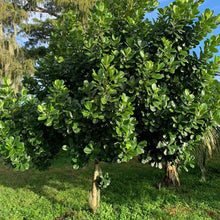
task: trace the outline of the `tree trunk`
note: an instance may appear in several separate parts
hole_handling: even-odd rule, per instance
[[[96,160],[95,162],[94,173],[92,185],[92,189],[90,193],[89,202],[91,209],[92,213],[96,213],[98,206],[99,208],[100,198],[100,188],[99,190],[96,184],[97,177],[101,174],[100,173],[99,161]]]
[[[203,153],[202,158],[202,160],[200,164],[201,176],[202,174],[201,178],[201,182],[205,182],[206,181],[205,174],[206,168],[205,170],[206,158],[206,153],[207,155],[206,151],[206,149]]]
[[[168,183],[172,183],[175,187],[176,183],[176,181],[179,188],[180,186],[180,181],[179,179],[177,170],[175,165],[173,165],[167,164],[166,173],[167,178],[168,176]]]
[[[201,178],[201,182],[205,182],[206,181],[205,174],[205,170],[206,172],[205,167],[200,166],[201,174],[202,175]]]
[[[165,166],[165,175],[164,179],[157,184],[159,189],[159,191],[164,184],[167,188],[170,184],[174,184],[172,185],[176,186],[176,181],[179,188],[180,186],[180,181],[179,179],[177,170],[175,165],[170,165],[168,162]]]

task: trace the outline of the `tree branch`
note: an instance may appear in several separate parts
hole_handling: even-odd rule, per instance
[[[36,10],[37,8],[36,12],[45,13],[49,14],[56,17],[59,17],[59,15],[54,12],[43,8],[38,6],[36,6]]]

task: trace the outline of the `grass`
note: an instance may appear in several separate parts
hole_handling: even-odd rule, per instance
[[[182,186],[178,188],[171,187],[167,188],[162,188],[160,192],[155,186],[157,182],[161,180],[163,176],[163,171],[151,167],[147,165],[143,165],[134,160],[126,164],[102,164],[103,171],[108,171],[111,178],[111,184],[108,188],[103,190],[101,196],[101,205],[97,214],[91,214],[89,210],[88,199],[88,195],[92,184],[91,181],[93,173],[93,164],[89,164],[86,168],[75,171],[68,165],[64,159],[57,159],[54,164],[48,171],[40,172],[36,170],[31,170],[23,172],[13,172],[0,165],[0,220],[33,220],[37,219],[46,220],[77,219],[82,220],[86,219],[109,220],[133,220],[156,219],[220,219],[220,160],[216,159],[208,165],[207,182],[203,183],[199,182],[200,176],[200,172],[198,168],[192,169],[187,173],[183,171],[180,175]]]

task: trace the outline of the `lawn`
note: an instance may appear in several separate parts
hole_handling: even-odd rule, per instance
[[[18,220],[28,220],[37,219],[46,220],[77,219],[118,220],[171,219],[220,219],[220,160],[216,159],[208,164],[207,183],[199,183],[200,173],[198,168],[193,169],[188,172],[181,172],[180,177],[182,186],[178,188],[171,187],[167,188],[162,188],[160,192],[156,187],[156,183],[162,179],[164,171],[153,168],[148,165],[143,165],[134,160],[126,164],[102,164],[103,170],[108,172],[111,178],[111,184],[108,188],[103,190],[101,196],[101,205],[97,214],[91,214],[89,210],[88,198],[93,172],[93,168],[92,164],[80,170],[73,170],[69,164],[63,159],[58,158],[49,170],[42,172],[35,170],[31,170],[24,172],[14,172],[0,164],[0,219]]]

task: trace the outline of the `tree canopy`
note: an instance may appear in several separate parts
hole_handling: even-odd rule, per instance
[[[145,147],[142,156],[142,162],[149,162],[153,165],[161,167],[162,161],[168,161],[172,162],[177,159],[186,163],[192,163],[191,147],[199,141],[206,126],[216,126],[216,120],[219,120],[219,102],[212,100],[208,103],[204,96],[211,96],[214,74],[219,65],[219,57],[215,57],[214,61],[210,61],[220,40],[219,36],[213,36],[205,41],[204,49],[198,55],[190,50],[196,47],[219,22],[219,16],[214,16],[212,11],[208,9],[200,15],[198,8],[203,1],[176,1],[163,9],[159,9],[158,19],[152,22],[144,18],[145,12],[152,10],[157,3],[152,1],[144,2],[114,1],[110,2],[104,1],[104,3],[99,3],[93,10],[86,27],[79,23],[76,16],[71,12],[65,15],[65,25],[58,23],[56,32],[52,36],[47,55],[40,62],[34,77],[27,77],[24,82],[29,91],[41,100],[48,95],[53,96],[51,88],[55,80],[59,79],[67,92],[70,99],[76,100],[80,107],[77,117],[82,113],[81,117],[91,120],[91,127],[89,131],[93,131],[89,140],[95,137],[95,131],[100,137],[99,125],[104,134],[103,139],[109,133],[104,131],[106,120],[113,119],[119,112],[120,107],[124,101],[131,110],[124,122],[116,122],[113,129],[110,133],[123,136],[123,131],[136,140],[130,144],[134,147],[139,142]],[[50,122],[49,126],[53,125],[53,117],[57,117],[56,113],[52,113],[55,105],[59,105],[59,101],[49,102],[41,112]],[[91,144],[88,156],[93,150],[97,153]],[[73,125],[75,120],[73,116],[72,121]],[[67,108],[73,113],[72,108]],[[122,10],[121,15],[117,14]]]

